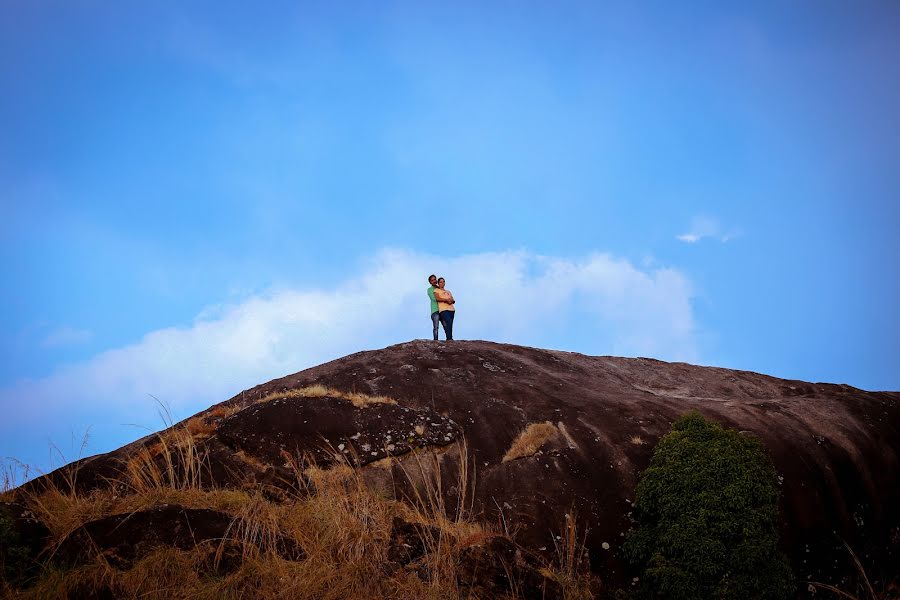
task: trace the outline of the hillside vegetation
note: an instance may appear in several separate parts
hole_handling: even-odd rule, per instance
[[[62,486],[47,479],[38,490],[7,490],[0,499],[0,534],[4,538],[2,598],[44,600],[80,598],[321,599],[590,598],[590,577],[585,573],[574,525],[561,535],[557,562],[543,562],[515,545],[499,525],[476,522],[471,511],[473,481],[465,459],[454,482],[441,481],[441,470],[428,467],[435,457],[425,450],[408,462],[418,484],[407,498],[388,497],[367,487],[360,471],[352,462],[320,469],[308,456],[282,455],[295,480],[289,489],[250,482],[244,489],[218,489],[203,485],[211,460],[197,443],[210,429],[193,419],[167,429],[121,464],[120,475],[104,488],[85,493],[76,491],[77,465],[69,470]],[[27,510],[47,528],[45,548],[38,554],[30,554],[19,542],[3,506]],[[392,401],[355,394],[345,399],[359,406]],[[458,491],[454,505],[446,505],[446,488],[451,485]],[[314,388],[306,397],[324,396],[326,392]]]

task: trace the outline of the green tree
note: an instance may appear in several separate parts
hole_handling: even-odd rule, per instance
[[[624,548],[625,556],[641,571],[633,597],[643,599],[688,600],[780,600],[791,596],[796,586],[787,561],[777,547],[778,490],[775,471],[759,440],[707,420],[695,411],[682,416],[656,446],[650,465],[642,475],[636,491],[635,526],[628,534]]]

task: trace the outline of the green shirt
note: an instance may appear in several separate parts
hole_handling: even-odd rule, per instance
[[[427,294],[430,299],[431,303],[431,314],[439,311],[437,302],[434,295],[435,286],[430,286],[427,290]]]

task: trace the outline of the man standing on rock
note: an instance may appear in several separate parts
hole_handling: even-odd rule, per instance
[[[427,278],[430,286],[427,290],[427,294],[430,300],[431,306],[431,318],[433,325],[433,338],[436,342],[438,340],[439,326],[439,307],[434,295],[434,291],[436,288],[437,282],[437,278],[434,273]]]

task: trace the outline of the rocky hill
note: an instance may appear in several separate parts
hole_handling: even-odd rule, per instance
[[[584,533],[590,568],[607,589],[627,585],[632,576],[618,551],[630,525],[635,486],[657,443],[678,416],[692,410],[761,439],[780,477],[781,542],[798,578],[837,583],[855,571],[841,539],[854,548],[873,579],[883,581],[900,572],[900,392],[866,392],[849,386],[786,380],[755,373],[639,358],[598,357],[479,341],[413,341],[379,350],[362,352],[256,386],[183,422],[209,466],[196,476],[200,486],[240,489],[252,483],[265,485],[273,497],[297,484],[289,457],[305,456],[323,468],[347,462],[360,466],[367,484],[388,493],[410,494],[416,484],[438,471],[444,484],[441,494],[452,505],[463,491],[458,484],[460,469],[474,485],[471,501],[476,518],[495,525],[537,556],[553,554],[569,514]],[[81,493],[113,484],[130,458],[159,444],[158,436],[149,436],[114,452],[81,461],[75,486]],[[33,492],[50,481],[67,486],[62,470],[25,486]]]

